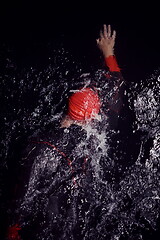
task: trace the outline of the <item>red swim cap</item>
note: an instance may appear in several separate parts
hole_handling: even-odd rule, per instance
[[[76,120],[85,120],[90,119],[95,117],[95,115],[99,113],[100,107],[100,100],[98,95],[97,92],[96,92],[90,88],[84,88],[75,93],[71,95],[69,99],[68,114],[71,119]]]

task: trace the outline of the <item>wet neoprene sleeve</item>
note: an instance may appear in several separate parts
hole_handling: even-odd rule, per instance
[[[116,72],[120,72],[120,68],[119,67],[115,56],[113,55],[108,56],[110,57],[105,58],[105,62],[107,66],[109,69],[109,71],[114,72],[115,71]]]

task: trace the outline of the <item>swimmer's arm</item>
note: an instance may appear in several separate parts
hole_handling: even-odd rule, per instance
[[[117,71],[115,72],[120,72],[120,69],[117,63],[114,53],[115,40],[116,36],[116,31],[114,30],[112,35],[111,27],[110,25],[106,26],[107,25],[103,25],[103,30],[100,31],[100,36],[97,40],[97,44],[103,55],[105,60],[105,62],[110,71],[112,72]]]

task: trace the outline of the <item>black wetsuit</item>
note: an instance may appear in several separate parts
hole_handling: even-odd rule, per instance
[[[123,103],[122,99],[124,82],[120,72],[101,72],[101,79],[98,72],[95,76],[95,82],[92,86],[99,88],[99,95],[102,100],[101,113],[101,120],[94,120],[90,127],[84,128],[77,125],[72,125],[67,129],[59,127],[59,122],[53,123],[53,126],[34,136],[30,137],[28,146],[23,152],[22,161],[24,165],[23,169],[25,173],[24,179],[29,183],[25,185],[24,195],[16,213],[17,217],[17,223],[21,225],[22,229],[21,231],[22,239],[26,240],[35,239],[55,240],[70,239],[80,240],[84,239],[89,240],[91,237],[89,229],[95,228],[100,220],[100,214],[105,204],[105,197],[107,189],[107,182],[116,182],[118,169],[118,162],[115,152],[111,148],[115,143],[116,139],[112,144],[112,137],[115,138],[112,129],[118,129],[118,123]]]

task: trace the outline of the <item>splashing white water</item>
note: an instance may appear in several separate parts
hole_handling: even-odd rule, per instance
[[[160,193],[159,186],[160,182],[159,173],[160,168],[159,147],[160,136],[159,131],[159,85],[160,79],[158,69],[149,79],[131,88],[132,93],[129,100],[135,108],[131,107],[135,114],[135,120],[133,124],[135,132],[140,132],[140,146],[138,150],[139,153],[133,164],[128,166],[119,181],[115,181],[115,177],[113,173],[117,163],[117,175],[121,173],[121,169],[120,162],[122,150],[116,155],[117,146],[111,147],[111,139],[116,136],[117,132],[112,132],[109,128],[106,117],[106,123],[103,130],[97,130],[94,125],[87,125],[82,130],[83,139],[77,137],[77,144],[72,153],[73,164],[76,166],[76,157],[82,158],[89,155],[90,159],[86,164],[91,167],[94,178],[87,182],[85,174],[81,171],[76,180],[84,184],[84,189],[87,193],[86,197],[82,191],[73,185],[72,177],[67,178],[67,175],[72,175],[70,167],[65,167],[63,171],[58,172],[57,177],[54,176],[63,157],[54,150],[47,147],[42,149],[38,156],[33,160],[32,170],[30,174],[29,182],[26,186],[26,193],[22,200],[22,204],[17,210],[18,214],[24,213],[25,217],[30,214],[36,222],[39,210],[44,217],[48,206],[48,200],[47,195],[49,191],[54,192],[58,184],[59,191],[65,195],[70,191],[67,201],[68,206],[72,205],[72,208],[68,208],[68,214],[64,220],[62,215],[57,216],[47,227],[44,222],[41,225],[43,230],[39,235],[39,239],[52,239],[51,230],[56,221],[61,223],[59,227],[63,233],[62,239],[67,239],[69,233],[76,225],[78,217],[81,219],[80,225],[83,229],[84,235],[83,239],[87,240],[92,238],[113,240],[134,239],[145,239],[145,234],[149,229],[154,232],[158,228],[157,221],[159,217]],[[65,108],[64,102],[69,92],[74,89],[74,85],[78,86],[79,83],[73,80],[78,76],[71,76],[71,71],[63,65],[63,74],[58,61],[58,66],[50,66],[43,71],[39,72],[33,69],[27,72],[11,78],[11,76],[4,76],[2,79],[6,109],[2,111],[2,115],[4,126],[2,133],[4,138],[2,142],[4,160],[3,165],[6,167],[10,152],[10,147],[16,140],[19,144],[23,139],[20,135],[35,136],[48,125],[52,125],[60,119]],[[85,86],[90,85],[90,76],[86,74],[80,77],[88,80]],[[92,204],[83,211],[82,206],[90,202],[92,198]],[[64,148],[69,144],[68,138],[64,138]],[[66,181],[66,185],[62,187],[59,179]],[[117,144],[125,144],[121,139],[117,139]],[[29,224],[29,220],[24,220],[23,225],[25,226]],[[63,132],[65,136],[70,133],[68,129]],[[26,164],[25,160],[20,160],[19,164]],[[151,143],[148,150],[147,142],[151,139]],[[111,176],[109,181],[105,175]],[[104,118],[97,119],[100,123]],[[80,76],[83,69],[79,69]],[[71,233],[71,239],[75,239]],[[113,154],[109,156],[111,150]],[[60,196],[63,200],[63,194]]]

